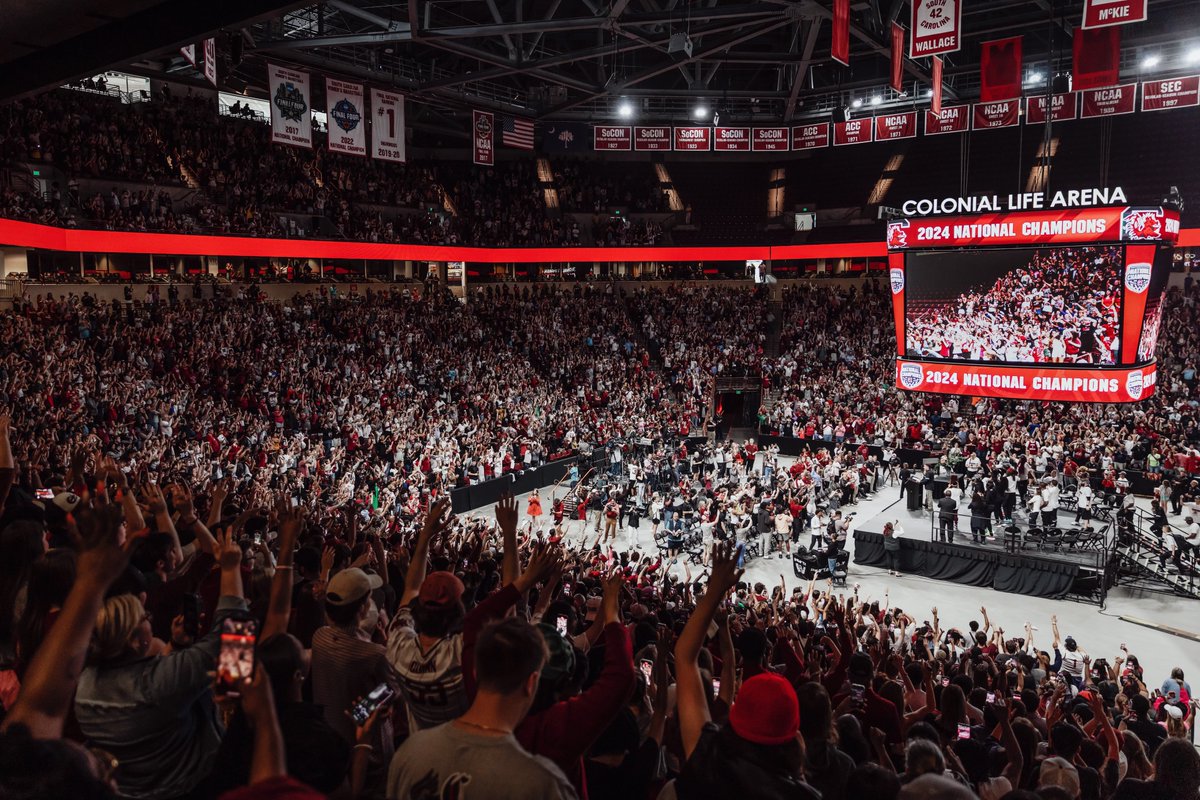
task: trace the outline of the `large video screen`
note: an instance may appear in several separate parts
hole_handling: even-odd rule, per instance
[[[1124,248],[1118,245],[1028,248],[965,252],[909,252],[905,265],[905,344],[907,358],[1022,364],[1074,364],[1113,365],[1119,363]]]

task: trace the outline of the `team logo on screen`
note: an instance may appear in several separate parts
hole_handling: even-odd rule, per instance
[[[1128,290],[1137,294],[1144,293],[1150,285],[1152,268],[1151,264],[1147,263],[1135,263],[1127,265],[1125,276],[1125,286]]]
[[[897,268],[891,268],[889,272],[891,290],[893,294],[898,294],[904,290],[905,280],[903,269]]]
[[[354,104],[344,97],[336,103],[332,110],[332,115],[339,128],[345,131],[350,132],[357,128],[361,120],[361,114]]]
[[[908,247],[906,229],[908,226],[908,221],[896,221],[888,224],[887,247],[890,249],[901,249]]]
[[[920,385],[923,381],[923,369],[921,365],[916,363],[905,363],[901,365],[899,376],[900,384],[907,389],[913,389]]]
[[[1122,213],[1121,232],[1121,238],[1129,240],[1158,240],[1162,239],[1163,221],[1163,213],[1162,208],[1156,209],[1127,209]]]
[[[1138,400],[1142,396],[1144,385],[1143,373],[1140,371],[1135,371],[1127,374],[1125,389],[1128,396],[1133,400]]]

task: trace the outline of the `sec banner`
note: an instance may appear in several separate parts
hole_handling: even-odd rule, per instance
[[[312,119],[309,88],[309,73],[272,64],[268,65],[271,102],[271,118],[272,142],[312,148]]]
[[[830,123],[824,122],[798,127],[792,127],[791,132],[791,150],[796,151],[828,147],[830,143]]]
[[[670,151],[672,147],[672,129],[668,127],[633,127],[633,149],[637,151]]]
[[[1082,27],[1086,29],[1128,24],[1147,20],[1148,14],[1148,0],[1085,0]]]
[[[751,142],[751,128],[715,127],[713,131],[713,151],[749,151]]]
[[[917,113],[913,111],[899,114],[883,115],[874,118],[875,128],[874,137],[876,141],[887,141],[917,137]]]
[[[328,147],[330,151],[365,157],[367,153],[362,84],[326,77],[326,89],[328,132]]]
[[[969,130],[971,118],[969,105],[943,107],[939,114],[927,109],[925,117],[925,135],[934,135],[954,133],[963,133]]]
[[[873,134],[873,124],[870,118],[836,122],[833,126],[833,142],[834,146],[850,145],[871,142]]]
[[[1135,105],[1137,86],[1136,82],[1117,86],[1095,89],[1082,92],[1081,111],[1081,117],[1085,119],[1134,113],[1136,109]]]
[[[490,112],[473,111],[473,122],[472,126],[473,140],[473,161],[476,165],[489,166],[494,165],[495,137],[494,115]]]
[[[707,127],[674,127],[674,150],[679,151],[709,151],[711,147],[711,129]]]
[[[753,128],[752,151],[759,152],[789,151],[789,130],[785,127],[769,127],[767,128]]]
[[[1142,111],[1165,110],[1200,105],[1200,75],[1166,80],[1145,82],[1142,86]]]
[[[631,128],[626,126],[594,126],[594,149],[598,151],[627,151],[631,149]]]
[[[1053,94],[1051,101],[1051,114],[1053,122],[1072,120],[1076,119],[1078,115],[1077,93],[1072,93]],[[1026,124],[1044,124],[1046,119],[1046,95],[1036,95],[1028,97],[1025,118]]]
[[[896,385],[900,390],[1045,401],[1100,403],[1131,403],[1146,399],[1153,395],[1156,382],[1156,367],[1152,365],[1135,368],[1090,368],[999,366],[940,362],[936,364],[896,359]]]
[[[1017,125],[1019,119],[1020,99],[997,102],[976,104],[973,106],[972,125],[972,130],[984,130],[1001,128]]]
[[[910,55],[913,59],[955,52],[961,48],[961,30],[962,0],[913,0],[912,6]]]
[[[404,95],[372,88],[371,93],[373,155],[374,159],[402,162],[406,161],[405,126]]]

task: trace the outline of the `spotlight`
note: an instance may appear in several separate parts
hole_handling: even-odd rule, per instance
[[[1185,57],[1185,62],[1188,64],[1193,64],[1200,63],[1200,47],[1195,47],[1188,51]]]
[[[708,114],[707,108],[703,105],[697,105],[693,111],[693,118],[697,120],[705,118]]]
[[[882,96],[873,96],[870,101],[872,106],[879,106],[882,102]]]
[[[934,93],[933,89],[927,89],[925,93],[926,98],[927,97],[932,97]]]
[[[618,108],[619,115],[624,118],[632,117],[633,111],[632,105],[627,101],[622,101]]]
[[[856,109],[861,107],[863,103],[862,99],[856,98],[851,102],[851,107]]]
[[[1158,54],[1146,54],[1141,61],[1141,68],[1148,70],[1153,68],[1159,65],[1161,58]]]
[[[1028,77],[1028,82],[1034,84],[1042,82],[1043,76],[1041,72],[1036,71],[1030,73]]]

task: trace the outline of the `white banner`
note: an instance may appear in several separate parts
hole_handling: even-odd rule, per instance
[[[406,161],[405,144],[405,124],[404,95],[372,88],[371,99],[373,157],[376,159],[402,162]]]
[[[328,150],[365,157],[367,151],[362,84],[354,83],[326,77],[327,122],[328,128]]]
[[[193,67],[196,66],[196,48],[195,44],[189,44],[178,49],[183,56]]]
[[[272,142],[312,148],[312,116],[310,102],[309,73],[276,65],[268,64],[271,111]]]
[[[217,74],[216,51],[216,45],[215,38],[209,38],[204,41],[204,60],[203,69],[206,79],[214,86],[218,86]]]

